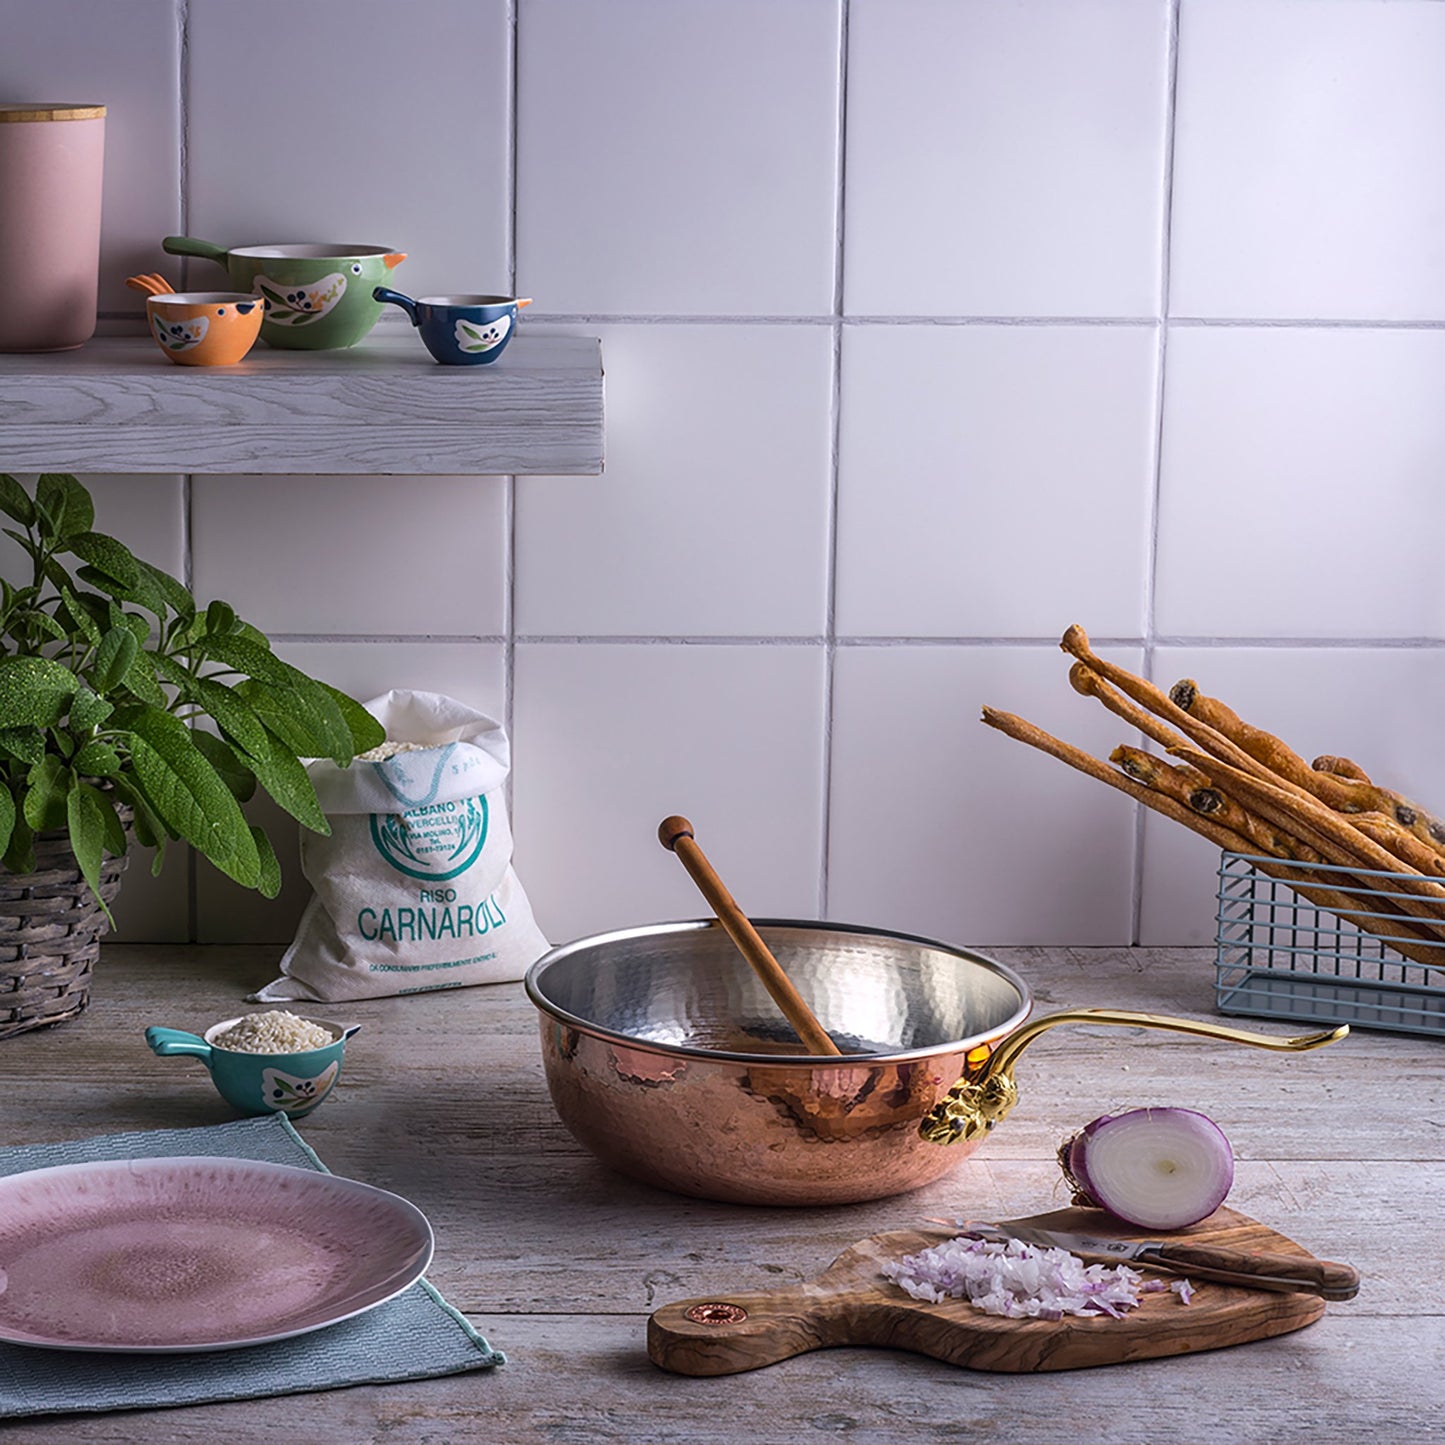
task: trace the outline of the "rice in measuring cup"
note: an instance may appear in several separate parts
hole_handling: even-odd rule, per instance
[[[212,1046],[232,1051],[257,1054],[276,1054],[308,1051],[327,1047],[335,1041],[331,1030],[284,1010],[273,1010],[243,1017],[212,1040]]]

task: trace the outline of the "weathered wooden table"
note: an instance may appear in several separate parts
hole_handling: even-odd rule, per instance
[[[66,1442],[329,1442],[684,1445],[845,1437],[872,1445],[922,1442],[1189,1442],[1421,1442],[1445,1432],[1445,1326],[1439,1239],[1445,1184],[1445,1041],[1359,1032],[1329,1049],[1292,1057],[1119,1028],[1057,1028],[1031,1047],[1018,1072],[1023,1099],[999,1133],[939,1185],[889,1201],[820,1211],[737,1208],[666,1195],[608,1173],[577,1147],[555,1118],[541,1073],[534,1011],[517,984],[347,1005],[345,1015],[363,1022],[338,1093],[299,1128],[331,1169],[407,1195],[431,1217],[439,1243],[430,1278],[511,1360],[500,1369],[436,1380],[181,1409],[17,1421],[3,1431],[7,1445],[62,1445]],[[708,1381],[667,1375],[645,1356],[645,1318],[659,1303],[687,1296],[767,1289],[816,1272],[856,1238],[938,1215],[1018,1216],[1067,1202],[1052,1159],[1059,1137],[1103,1111],[1138,1104],[1178,1104],[1210,1112],[1230,1136],[1239,1161],[1232,1203],[1322,1255],[1354,1262],[1365,1278],[1359,1297],[1297,1334],[1211,1353],[1064,1374],[988,1375],[893,1351],[831,1350],[751,1373]],[[107,947],[89,1012],[61,1027],[0,1042],[0,1144],[43,1141],[121,1130],[206,1124],[231,1117],[197,1063],[153,1058],[141,1037],[149,1022],[193,1029],[244,1010],[242,994],[274,976],[277,949]],[[1038,1008],[1109,1005],[1213,1018],[1211,956],[1200,951],[993,949],[1031,982]]]

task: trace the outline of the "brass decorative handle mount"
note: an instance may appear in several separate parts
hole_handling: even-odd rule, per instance
[[[1074,1009],[1052,1014],[1026,1023],[1003,1039],[979,1067],[963,1076],[919,1124],[922,1139],[939,1145],[974,1140],[995,1127],[1017,1103],[1018,1091],[1012,1072],[1014,1063],[1025,1048],[1045,1030],[1061,1024],[1102,1024],[1160,1029],[1284,1052],[1311,1050],[1347,1036],[1349,1025],[1310,1034],[1288,1037],[1266,1035],[1212,1023],[1162,1015],[1111,1009]]]

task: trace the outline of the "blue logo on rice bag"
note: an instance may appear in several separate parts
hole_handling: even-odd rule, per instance
[[[489,816],[486,795],[438,803],[401,813],[370,814],[370,835],[378,852],[392,868],[412,878],[429,881],[453,879],[468,871],[481,855],[487,837]]]

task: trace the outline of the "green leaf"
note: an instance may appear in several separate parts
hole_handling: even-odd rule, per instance
[[[0,855],[8,848],[17,818],[17,812],[14,799],[8,787],[0,786]]]
[[[105,851],[115,857],[121,857],[129,850],[130,840],[112,795],[108,795],[102,792],[100,796],[108,798],[104,821],[105,833]]]
[[[133,634],[140,646],[145,646],[151,635],[150,625],[145,618],[136,613],[128,612],[123,608],[113,606],[111,611],[112,625],[125,627]]]
[[[357,701],[348,695],[326,684],[321,684],[337,703],[352,735],[353,755],[369,751],[386,740],[385,727]]]
[[[66,812],[71,846],[83,876],[113,925],[109,909],[100,895],[100,877],[107,831],[106,814],[114,815],[106,798],[90,785],[79,783],[68,793]]]
[[[73,474],[44,473],[37,478],[36,499],[41,509],[51,520],[56,536],[65,537],[74,534],[87,534],[94,522],[94,506],[89,493]]]
[[[331,833],[331,825],[320,805],[309,774],[292,750],[274,733],[267,729],[265,753],[248,755],[247,759],[262,787],[285,811],[310,830],[326,837]]]
[[[258,779],[245,759],[225,740],[201,729],[192,729],[192,741],[206,756],[238,801],[244,803],[254,795]]]
[[[29,496],[16,478],[8,474],[0,474],[0,511],[26,527],[32,527],[36,519],[35,507]]]
[[[154,708],[166,708],[169,701],[155,675],[156,654],[143,648],[138,650],[124,680],[124,686],[137,698]]]
[[[260,858],[261,872],[258,890],[265,898],[275,898],[280,892],[282,881],[280,865],[269,839],[262,829],[255,825],[249,825]]]
[[[86,563],[127,587],[136,587],[141,576],[140,569],[131,550],[118,540],[105,534],[82,529],[74,535],[68,536],[63,549],[78,556]]]
[[[78,569],[77,576],[108,596],[143,608],[162,619],[165,615],[165,602],[155,585],[137,569],[133,580],[123,580],[96,566],[85,565]]]
[[[91,613],[73,590],[66,586],[60,586],[61,607],[73,630],[83,637],[90,646],[96,647],[100,644],[102,632]]]
[[[174,576],[140,558],[135,558],[137,565],[143,575],[152,583],[156,590],[173,611],[189,622],[196,614],[196,604],[189,590]]]
[[[107,693],[113,690],[126,676],[135,661],[139,648],[136,637],[128,627],[113,627],[103,637],[97,650],[92,669],[92,676],[97,693]]]
[[[118,800],[129,805],[133,809],[135,837],[143,846],[156,849],[163,853],[167,834],[164,825],[151,808],[143,795],[134,785],[128,775],[122,774],[112,781],[111,787]],[[152,872],[159,874],[160,868],[158,859]]]
[[[97,694],[87,686],[82,685],[71,702],[69,714],[69,726],[73,732],[87,733],[105,721],[114,711],[112,703]]]
[[[258,629],[244,620],[238,619],[235,636],[253,643],[269,651],[270,645],[268,638]]]
[[[84,744],[71,760],[71,766],[77,774],[102,778],[111,778],[117,775],[121,768],[121,759],[115,748],[108,742],[98,739],[92,739]]]
[[[0,751],[15,759],[32,765],[38,763],[45,754],[45,734],[37,727],[15,727],[0,729]]]
[[[35,863],[34,837],[33,831],[22,816],[17,816],[9,843],[2,860],[6,868],[14,873],[23,874],[34,871]]]
[[[195,703],[246,751],[255,751],[266,747],[266,735],[262,723],[248,704],[233,688],[207,677],[194,678],[180,664],[162,654],[154,654],[154,662],[165,678],[177,687],[179,695],[185,701]]]
[[[66,641],[70,635],[62,625],[50,614],[40,610],[36,610],[30,614],[31,631],[44,639]]]
[[[207,632],[214,634],[227,634],[231,632],[236,620],[235,610],[219,598],[209,603],[206,612]]]
[[[37,832],[62,827],[66,818],[66,801],[76,782],[74,776],[61,758],[48,753],[27,774],[27,788],[22,801],[23,816],[30,827]]]
[[[226,874],[244,886],[255,887],[260,877],[259,855],[237,801],[195,742],[186,726],[160,708],[145,706],[119,709],[115,721],[130,734],[128,741],[135,781],[168,829],[192,844]]]
[[[30,656],[0,657],[0,728],[31,726],[46,727],[53,725],[63,715],[67,701],[80,686],[79,679],[68,669],[53,660]]]
[[[298,672],[273,654],[268,646],[243,637],[227,635],[207,636],[201,644],[200,651],[204,657],[216,661],[237,672],[261,681],[284,686],[289,685],[292,674]]]

